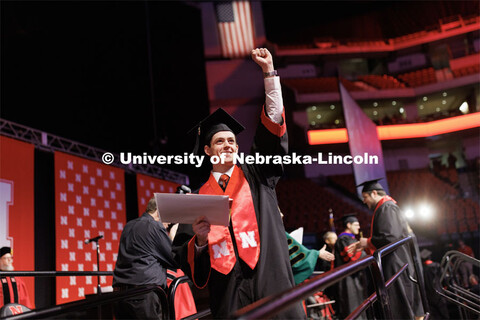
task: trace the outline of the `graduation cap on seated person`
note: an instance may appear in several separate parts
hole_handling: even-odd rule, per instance
[[[223,109],[219,108],[214,112],[210,115],[198,123],[195,127],[191,129],[188,133],[196,132],[196,140],[194,149],[193,153],[198,155],[201,148],[205,145],[209,145],[212,137],[218,132],[223,131],[230,131],[236,135],[242,132],[246,128]]]
[[[348,223],[359,222],[358,218],[356,213],[351,213],[344,215],[341,219],[342,222],[344,227],[346,228]]]
[[[2,257],[6,254],[11,254],[12,252],[11,253],[11,248],[9,247],[4,247],[0,248],[0,257]]]
[[[377,178],[379,179],[375,179],[367,181],[366,181],[356,186],[358,187],[363,186],[362,193],[365,192],[369,192],[375,190],[380,190],[384,191],[384,190],[382,186],[378,181],[384,179],[382,178]]]

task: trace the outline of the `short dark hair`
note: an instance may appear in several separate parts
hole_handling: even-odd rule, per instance
[[[383,190],[375,190],[379,196],[383,196],[387,195],[385,191]],[[366,192],[367,194],[371,195],[374,190]]]
[[[146,211],[148,212],[146,213],[152,213],[156,211],[157,209],[157,207],[156,202],[154,197],[152,197],[149,201],[147,205]]]

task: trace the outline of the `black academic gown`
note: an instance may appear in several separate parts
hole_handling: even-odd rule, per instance
[[[373,220],[372,229],[371,243],[378,249],[386,245],[402,239],[409,235],[407,222],[399,207],[392,201],[388,201],[384,203],[375,211]],[[395,319],[412,319],[416,316],[423,316],[423,310],[422,303],[417,285],[412,282],[405,271],[392,285],[389,290],[390,303],[392,313]],[[415,275],[413,263],[408,252],[408,247],[404,245],[382,258],[383,269],[385,280],[388,281],[405,263],[409,263],[409,270],[411,275]]]
[[[338,318],[343,319],[356,309],[367,297],[366,290],[366,281],[364,272],[359,272],[340,281],[336,286],[337,290],[335,298],[337,305],[336,309]],[[342,233],[339,236],[335,245],[335,268],[366,256],[366,252],[362,251],[350,256],[346,253],[346,247],[358,241],[351,234]],[[358,319],[366,319],[365,315],[362,313]]]
[[[449,314],[447,306],[447,302],[445,298],[436,292],[442,292],[442,286],[440,280],[442,273],[442,269],[439,263],[430,261],[424,263],[423,267],[425,286],[429,308],[430,314],[430,318],[435,320],[440,319],[449,319]]]
[[[256,266],[253,270],[238,257],[238,252],[235,245],[236,262],[231,272],[226,275],[218,272],[210,267],[210,258],[208,252],[208,248],[195,258],[194,281],[198,287],[207,281],[210,295],[210,307],[214,318],[227,318],[235,311],[260,299],[294,287],[294,280],[290,264],[287,241],[282,220],[278,210],[275,188],[276,184],[283,173],[282,165],[248,165],[244,164],[234,170],[242,170],[249,185],[254,206],[260,237],[260,255]],[[287,134],[275,135],[264,126],[261,121],[257,129],[251,155],[256,152],[266,155],[284,155],[287,151]],[[193,277],[188,262],[188,241],[194,235],[190,225],[180,225],[174,240],[174,250],[177,254],[176,258],[181,265],[183,270],[188,276]],[[274,318],[289,319],[302,319],[306,317],[300,301],[293,307],[279,314]],[[230,226],[230,236],[233,230]],[[232,238],[234,245],[236,241]]]

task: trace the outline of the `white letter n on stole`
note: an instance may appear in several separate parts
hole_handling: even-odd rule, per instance
[[[255,247],[257,247],[257,243],[255,240],[254,235],[255,235],[254,231],[248,231],[248,235],[246,232],[240,232],[239,234],[241,238],[242,242],[242,248]]]
[[[212,248],[214,252],[214,259],[222,258],[221,257],[222,255],[225,256],[231,255],[227,247],[227,244],[225,240],[218,245],[216,244],[212,245]]]

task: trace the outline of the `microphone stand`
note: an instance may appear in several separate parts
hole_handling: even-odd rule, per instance
[[[101,271],[100,270],[100,263],[99,256],[100,252],[99,241],[98,241],[99,239],[93,241],[96,243],[96,248],[97,266],[97,272]],[[101,293],[100,276],[100,275],[97,274],[97,294],[100,295],[101,295],[102,291]]]
[[[100,253],[99,240],[101,239],[97,239],[95,240],[91,240],[95,242],[96,246],[97,267],[97,272],[101,271],[100,270],[100,262],[99,257]],[[97,295],[101,295],[102,294],[101,290],[100,279],[100,275],[97,274]],[[101,305],[97,307],[97,317],[98,319],[102,319],[102,307]]]

